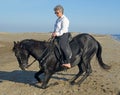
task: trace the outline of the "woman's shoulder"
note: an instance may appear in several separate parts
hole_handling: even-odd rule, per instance
[[[62,18],[64,20],[68,20],[69,22],[69,20],[64,14]]]

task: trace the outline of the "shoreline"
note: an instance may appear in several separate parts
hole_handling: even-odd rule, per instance
[[[11,33],[8,33],[8,32],[0,32],[0,37],[2,37],[2,36],[22,36],[22,35],[25,36],[25,35],[28,35],[30,38],[33,38],[33,37],[31,37],[33,35],[35,36],[35,35],[40,35],[40,36],[42,35],[45,36],[46,35],[46,36],[50,36],[51,35],[51,32],[19,32],[18,34],[17,32],[14,32],[15,33],[11,32]],[[103,37],[110,37],[111,39],[115,40],[115,41],[120,42],[120,40],[115,37],[114,37],[114,34],[113,35],[110,35],[110,34],[93,34],[93,33],[87,33],[93,36],[93,37],[102,37],[103,38]],[[83,34],[81,32],[70,32],[72,34],[72,36],[78,35],[77,34]],[[117,34],[117,35],[120,35],[120,34]],[[19,37],[18,38],[19,39]],[[1,38],[0,39],[1,40]],[[116,34],[115,35],[116,35]],[[29,39],[29,38],[28,39]]]

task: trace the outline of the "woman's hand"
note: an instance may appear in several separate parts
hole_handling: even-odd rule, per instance
[[[53,32],[52,35],[52,37],[56,37],[57,36],[55,32]]]

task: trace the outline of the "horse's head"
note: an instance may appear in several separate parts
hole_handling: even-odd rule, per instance
[[[19,64],[19,67],[23,70],[25,70],[27,68],[28,64],[29,53],[28,52],[25,48],[25,46],[20,42],[15,42],[14,40],[14,44],[13,51],[14,52]]]

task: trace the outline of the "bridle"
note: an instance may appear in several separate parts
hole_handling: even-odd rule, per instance
[[[32,61],[29,65],[28,64],[26,68],[29,68],[35,61],[36,63],[36,59],[34,61],[33,59],[33,63]]]
[[[50,46],[46,48],[41,55],[42,56],[38,59],[42,60],[40,61],[41,63],[47,58],[44,58],[46,57],[42,58],[43,54],[47,51]],[[52,37],[48,39],[48,41],[51,45],[52,44],[55,38],[53,37]],[[34,60],[29,64],[28,64],[26,68],[28,68],[34,63],[38,60],[36,59]]]

